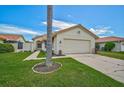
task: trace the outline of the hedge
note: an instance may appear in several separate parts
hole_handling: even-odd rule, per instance
[[[115,43],[113,42],[106,42],[104,48],[105,51],[110,51],[115,47]]]
[[[0,53],[1,53],[14,52],[14,47],[10,44],[0,44]]]

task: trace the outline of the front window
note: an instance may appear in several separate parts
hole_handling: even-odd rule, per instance
[[[22,42],[18,42],[18,49],[23,49],[23,43]]]
[[[41,42],[40,44],[39,42],[37,45],[37,48],[41,48],[42,46]]]

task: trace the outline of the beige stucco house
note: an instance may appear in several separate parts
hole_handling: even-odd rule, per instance
[[[111,50],[113,51],[120,52],[120,51],[124,51],[124,38],[120,37],[111,36],[109,37],[105,37],[96,39],[96,44],[100,45],[99,46],[99,50],[103,50],[104,47],[106,42],[111,42],[115,43],[115,47]]]
[[[33,51],[33,43],[31,42],[27,42],[22,35],[12,34],[0,34],[0,43],[8,43],[12,44],[15,50],[15,52],[26,51]]]
[[[91,32],[81,25],[79,24],[80,25],[75,25],[75,26],[64,29],[53,33],[52,36],[53,47],[51,48],[53,48],[53,52],[56,54],[66,54],[81,53],[94,53],[95,51],[95,39],[98,38],[96,35]],[[46,44],[47,36],[45,35],[40,35],[42,36],[38,36],[34,38],[33,37],[34,45],[34,50],[41,50],[46,51]]]

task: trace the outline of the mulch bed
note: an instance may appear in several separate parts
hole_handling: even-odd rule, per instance
[[[47,64],[43,63],[37,64],[32,68],[34,72],[39,73],[45,74],[54,72],[55,71],[59,69],[62,65],[59,63],[57,63],[53,62],[52,66],[48,67],[48,66],[45,65]]]

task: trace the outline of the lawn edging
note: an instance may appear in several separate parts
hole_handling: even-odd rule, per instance
[[[60,67],[54,70],[47,72],[39,72],[35,70],[34,71],[34,67],[36,67],[36,66],[44,63],[46,62],[42,62],[42,63],[35,64],[32,68],[33,72],[41,74],[47,74],[52,73],[59,70],[62,66],[63,65],[59,62],[54,62],[60,64]]]
[[[97,54],[100,55],[109,57],[117,59],[124,60],[124,53],[122,52],[108,52],[102,51],[98,51]]]

